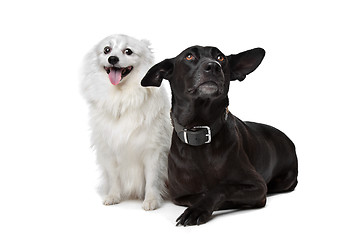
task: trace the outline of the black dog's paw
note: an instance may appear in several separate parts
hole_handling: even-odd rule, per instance
[[[183,226],[198,225],[206,223],[210,218],[212,213],[205,209],[204,209],[197,207],[190,207],[186,209],[182,215],[176,220],[177,222],[176,226],[183,225]]]

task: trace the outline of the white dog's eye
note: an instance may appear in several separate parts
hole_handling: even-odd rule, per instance
[[[112,49],[110,48],[112,47],[106,46],[104,49],[104,53],[106,54],[110,53]]]
[[[128,48],[124,50],[124,53],[127,55],[131,55],[133,53],[131,49]]]

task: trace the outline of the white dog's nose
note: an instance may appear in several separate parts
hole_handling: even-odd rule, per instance
[[[114,65],[119,62],[119,58],[116,56],[111,56],[108,58],[108,62],[113,65]]]

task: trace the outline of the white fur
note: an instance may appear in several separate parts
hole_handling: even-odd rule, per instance
[[[170,146],[171,128],[169,114],[170,104],[164,88],[145,88],[140,85],[141,80],[147,71],[153,64],[153,56],[147,41],[140,41],[124,35],[113,35],[104,39],[87,54],[84,60],[81,88],[83,94],[90,106],[90,124],[92,131],[91,142],[96,151],[97,161],[103,173],[103,182],[101,186],[101,192],[104,197],[104,205],[116,204],[125,199],[133,198],[144,199],[143,206],[144,210],[152,210],[158,207],[166,193],[165,183],[167,179],[167,156]],[[133,66],[133,70],[116,86],[112,85],[104,68],[109,65],[107,60],[109,56],[116,56],[120,59],[119,63],[120,67]],[[103,52],[105,46],[111,46],[112,50],[108,55]],[[132,49],[133,54],[129,56],[123,53],[126,48]]]

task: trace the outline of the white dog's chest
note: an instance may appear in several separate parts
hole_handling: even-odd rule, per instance
[[[92,122],[93,135],[95,142],[95,147],[99,143],[97,140],[107,143],[108,147],[110,147],[113,152],[125,151],[133,151],[137,152],[141,151],[146,143],[146,139],[149,133],[149,128],[144,124],[144,120],[145,116],[136,111],[136,114],[130,112],[121,116],[117,118],[104,114],[99,115],[95,117]]]

